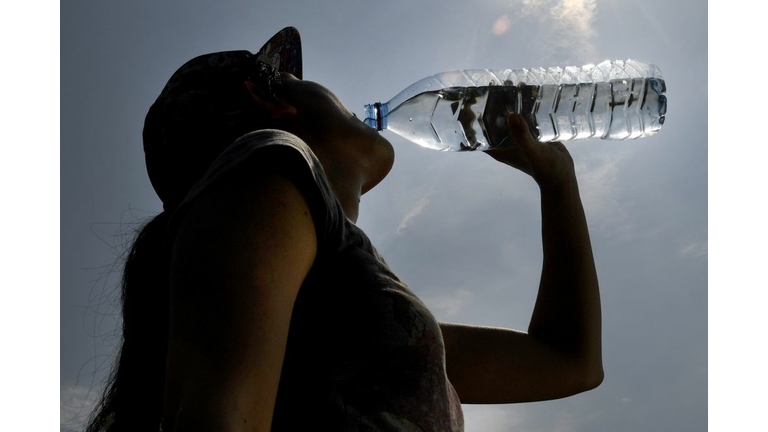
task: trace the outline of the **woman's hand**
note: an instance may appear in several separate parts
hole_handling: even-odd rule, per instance
[[[541,188],[553,187],[571,183],[575,176],[573,161],[565,146],[561,142],[542,143],[535,140],[531,134],[524,118],[520,114],[510,113],[507,118],[507,124],[510,138],[514,144],[504,148],[486,150],[486,153],[497,160],[531,175]]]

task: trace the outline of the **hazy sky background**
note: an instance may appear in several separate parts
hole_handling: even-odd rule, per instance
[[[659,65],[667,83],[668,119],[658,136],[627,142],[593,140],[567,143],[576,165],[602,291],[605,382],[596,390],[564,400],[531,404],[483,406],[464,405],[467,432],[532,431],[594,432],[701,431],[707,428],[707,266],[708,262],[707,129],[707,3],[700,0],[590,0],[358,1],[90,1],[65,2],[61,10],[61,181],[60,414],[61,430],[77,430],[100,389],[118,339],[115,295],[120,269],[113,266],[141,221],[162,210],[146,175],[141,139],[144,114],[172,73],[185,61],[201,53],[235,49],[257,50],[274,33],[289,24],[299,29],[303,39],[304,77],[329,87],[359,117],[366,102],[386,101],[408,85],[428,75],[454,69],[582,65],[609,59],[634,58]],[[453,154],[425,150],[385,131],[396,150],[396,163],[388,178],[362,199],[359,222],[393,269],[431,308],[439,320],[525,329],[533,307],[541,265],[539,192],[532,180],[482,154]]]

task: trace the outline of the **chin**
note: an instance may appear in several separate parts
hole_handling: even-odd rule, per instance
[[[380,183],[389,173],[394,165],[395,155],[394,148],[389,141],[377,134],[377,138],[373,147],[373,158],[374,162],[370,167],[369,171],[370,175],[370,180],[363,186],[362,193],[363,195]]]

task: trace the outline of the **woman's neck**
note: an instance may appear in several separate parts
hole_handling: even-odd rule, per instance
[[[363,177],[349,172],[345,175],[343,171],[340,173],[332,169],[327,169],[326,174],[333,191],[341,206],[347,218],[356,223],[359,213],[359,206],[363,182]]]

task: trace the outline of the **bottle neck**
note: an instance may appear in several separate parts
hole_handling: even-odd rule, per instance
[[[387,128],[387,116],[389,112],[389,107],[388,103],[375,102],[377,103],[365,105],[365,113],[366,117],[364,121],[366,125],[370,126],[378,131],[381,131]]]

